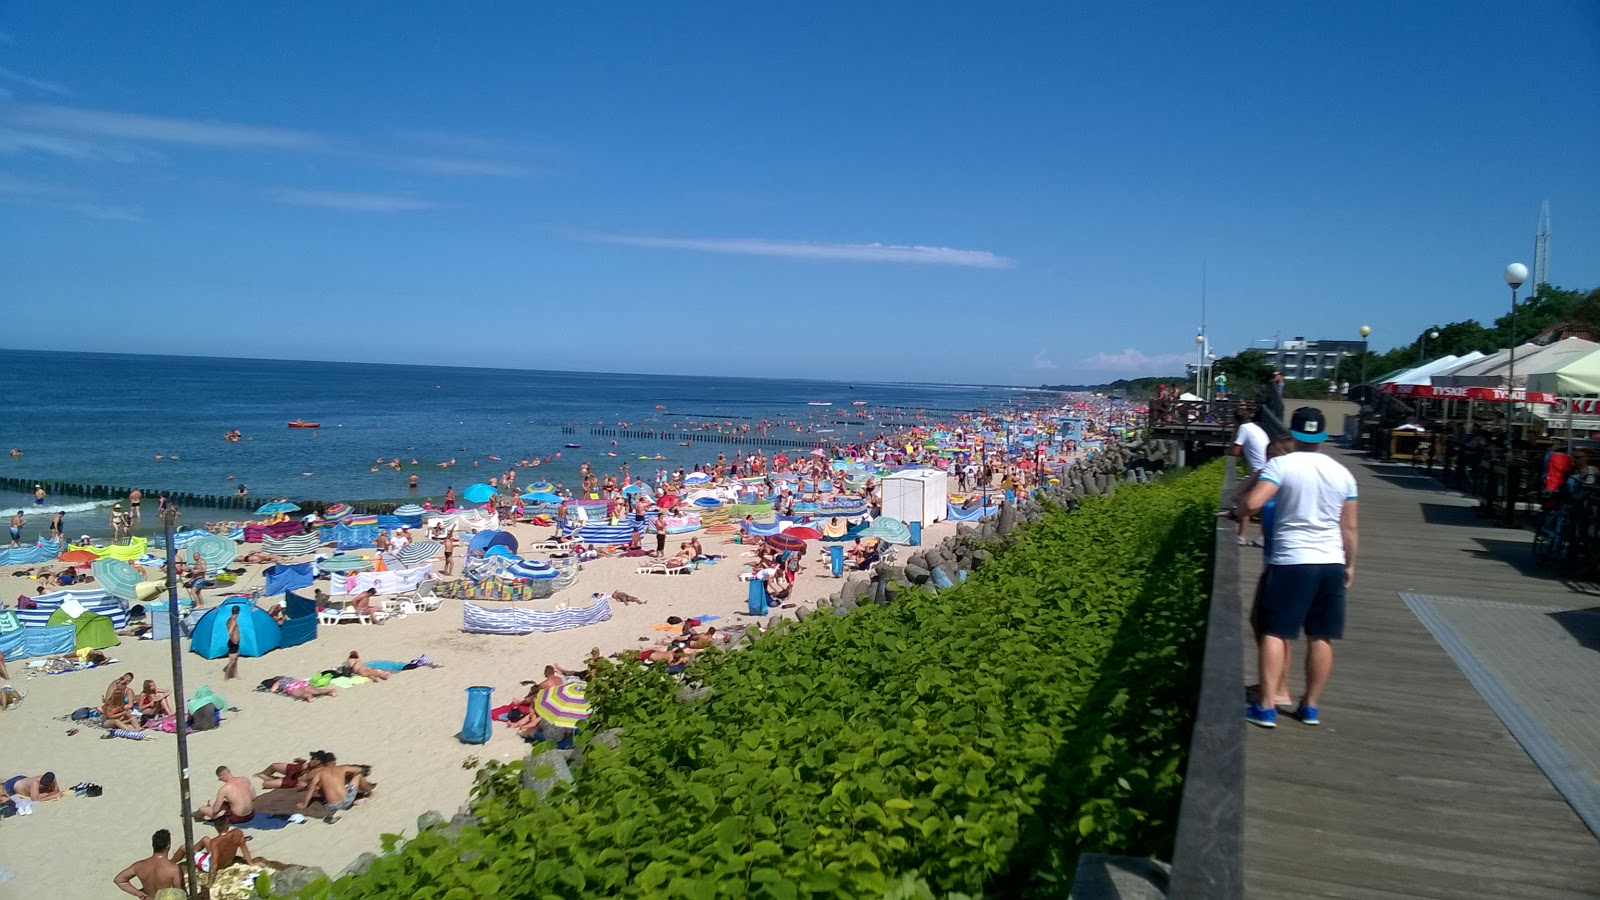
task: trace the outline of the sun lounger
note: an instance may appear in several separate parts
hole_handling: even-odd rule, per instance
[[[570,551],[576,542],[574,541],[559,539],[550,539],[530,545],[529,549],[536,550],[558,552]]]
[[[639,567],[636,571],[640,574],[687,575],[692,573],[694,566],[690,564],[672,567],[658,563],[653,565]]]
[[[384,603],[384,607],[387,611],[392,603],[399,603],[402,607],[408,605],[412,608],[400,610],[405,612],[424,611],[433,611],[439,608],[441,600],[434,595],[434,580],[428,579],[418,584],[414,592],[400,595]]]

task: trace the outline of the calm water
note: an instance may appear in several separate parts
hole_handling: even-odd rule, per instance
[[[629,461],[636,473],[709,461],[737,447],[698,443],[685,448],[673,440],[636,440],[589,435],[588,427],[626,422],[652,430],[764,419],[792,424],[769,435],[795,438],[794,448],[812,447],[822,438],[857,439],[918,415],[951,418],[941,410],[997,408],[1028,394],[1003,389],[957,386],[576,373],[441,367],[116,355],[0,350],[0,451],[20,447],[25,458],[0,457],[0,475],[33,479],[139,486],[152,495],[158,490],[228,495],[242,482],[252,497],[284,496],[319,499],[441,498],[448,484],[457,488],[499,474],[519,459],[563,456],[535,469],[518,469],[519,485],[542,479],[575,484],[578,464],[588,459],[603,473]],[[401,459],[405,469],[369,471],[378,456]],[[88,510],[82,498],[52,498],[51,507]],[[322,423],[317,431],[287,428],[295,419]],[[873,420],[854,419],[856,400],[865,401]],[[239,429],[245,439],[235,444],[222,440],[227,429]],[[0,491],[0,509],[24,498]],[[407,476],[420,475],[420,491],[408,492]],[[577,435],[562,434],[561,425],[577,425]],[[435,464],[455,458],[457,466],[445,470]],[[661,453],[665,461],[637,459]]]

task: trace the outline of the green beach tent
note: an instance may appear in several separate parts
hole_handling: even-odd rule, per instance
[[[111,619],[101,614],[90,611],[84,611],[75,619],[70,617],[64,609],[57,609],[46,623],[51,626],[70,624],[75,628],[75,650],[101,649],[118,645],[120,641]]]

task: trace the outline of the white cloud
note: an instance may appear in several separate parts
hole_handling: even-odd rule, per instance
[[[1136,349],[1130,348],[1115,352],[1102,352],[1084,360],[1081,368],[1125,374],[1144,374],[1149,375],[1172,374],[1173,368],[1184,365],[1189,358],[1184,354],[1164,354],[1148,355]]]
[[[1041,349],[1033,358],[1033,368],[1037,370],[1049,370],[1057,368],[1057,365],[1052,361],[1046,358],[1045,354],[1045,350]]]
[[[0,107],[0,121],[18,128],[57,134],[239,150],[311,151],[327,148],[328,141],[316,134],[289,129],[51,105],[12,104]]]
[[[416,157],[399,159],[394,164],[396,168],[431,174],[521,178],[541,173],[540,171],[519,164],[479,159],[444,157]]]
[[[143,221],[143,217],[134,209],[119,206],[93,203],[84,202],[63,204],[62,208],[88,217],[107,221],[128,222],[136,222]]]
[[[143,149],[114,144],[105,144],[73,137],[66,137],[29,131],[0,128],[0,153],[12,154],[39,153],[76,161],[106,161],[120,163],[133,163],[150,162],[160,159],[159,154]]]
[[[985,251],[914,245],[894,245],[875,243],[835,243],[745,238],[712,238],[708,239],[611,235],[581,235],[585,239],[606,243],[638,247],[687,250],[699,252],[810,260],[957,266],[990,269],[1012,268],[1016,264],[1013,260]]]
[[[15,71],[8,68],[0,67],[0,79],[4,79],[31,89],[38,92],[60,95],[70,95],[71,91],[62,84],[32,77]]]
[[[425,210],[438,208],[434,202],[412,196],[366,193],[295,189],[279,189],[269,192],[269,196],[277,202],[290,205],[313,207],[349,212],[390,214]]]

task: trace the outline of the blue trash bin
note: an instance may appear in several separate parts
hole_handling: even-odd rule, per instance
[[[827,548],[829,555],[831,573],[833,577],[837,578],[842,577],[843,569],[843,558],[844,550],[842,546],[835,544]]]
[[[463,743],[476,744],[487,743],[491,735],[490,705],[493,688],[488,686],[471,686],[466,689],[468,697],[467,708],[462,729],[457,738]]]
[[[908,523],[911,545],[916,546],[920,546],[921,542],[922,526],[920,522],[913,521]]]
[[[753,578],[749,583],[748,600],[748,611],[749,615],[761,616],[767,614],[769,605],[769,597],[762,580]]]

